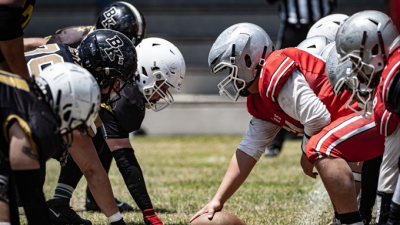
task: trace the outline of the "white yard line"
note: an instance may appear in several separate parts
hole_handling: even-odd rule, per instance
[[[308,192],[308,203],[305,205],[303,214],[297,224],[302,225],[313,225],[318,224],[320,220],[319,216],[321,215],[321,210],[326,211],[324,210],[330,209],[330,199],[327,193],[321,180],[318,180],[313,189],[309,194]],[[333,215],[333,209],[331,209],[332,213],[332,217]]]

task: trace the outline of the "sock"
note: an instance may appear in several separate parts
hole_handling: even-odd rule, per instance
[[[13,171],[15,178],[18,190],[19,195],[24,208],[25,213],[29,224],[51,225],[51,222],[49,216],[41,183],[41,174],[39,169],[34,170],[29,170]]]
[[[359,209],[361,218],[367,222],[371,221],[372,215],[372,211],[375,204],[377,187],[378,185],[379,172],[382,159],[382,155],[377,157],[370,160],[365,161],[363,164],[361,175],[362,176],[361,180],[361,195]]]
[[[100,160],[106,172],[108,173],[112,162],[113,156],[110,150],[107,145],[104,145],[104,147],[100,154],[99,155]],[[94,198],[88,186],[87,186],[86,190],[87,198],[94,199]]]
[[[392,202],[391,205],[390,213],[389,217],[389,221],[393,221],[392,222],[396,221],[400,221],[400,205],[399,205],[394,202]]]
[[[339,213],[336,211],[335,210],[334,214],[336,222],[336,224],[341,224]]]
[[[156,215],[154,209],[147,209],[142,212],[145,218],[153,225],[161,225],[163,224],[159,217]]]
[[[121,212],[118,212],[109,217],[108,218],[110,222],[110,223],[120,221],[122,218],[121,214],[119,213]]]
[[[125,149],[120,149],[112,152],[118,167],[129,191],[134,200],[138,206],[142,211],[153,208],[149,195],[147,191],[144,179],[140,166],[137,161],[132,148],[127,148]]]
[[[61,167],[61,169],[58,182],[53,198],[56,199],[60,199],[65,198],[70,199],[76,187],[80,180],[83,175],[81,171],[77,165],[71,157],[68,161],[68,162],[65,166]]]
[[[363,223],[361,221],[360,215],[358,211],[354,212],[350,212],[350,213],[339,214],[339,216],[340,220],[343,225],[346,224],[358,224],[359,221],[362,225]]]

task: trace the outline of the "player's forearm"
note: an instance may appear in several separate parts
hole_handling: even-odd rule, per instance
[[[230,163],[224,178],[214,198],[218,200],[223,204],[232,196],[243,183],[247,178],[257,161],[255,159],[238,149],[231,159]]]
[[[29,74],[26,63],[26,60],[24,56],[23,37],[22,39],[22,36],[17,38],[5,41],[0,41],[0,47],[2,54],[3,54],[6,61],[10,70],[9,72],[11,72],[15,74],[20,75],[22,78],[27,79],[29,78]]]
[[[78,131],[74,131],[73,142],[69,150],[70,153],[76,163],[79,167],[86,179],[88,183],[90,189],[97,203],[101,209],[104,214],[108,217],[118,212],[118,208],[115,202],[114,196],[112,192],[111,185],[108,177],[99,159],[91,138],[87,135],[81,135]]]

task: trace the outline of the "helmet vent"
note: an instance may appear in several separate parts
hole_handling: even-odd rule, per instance
[[[372,55],[374,56],[378,55],[379,51],[379,47],[378,44],[375,44],[373,48],[371,50]]]
[[[371,19],[369,19],[371,22],[378,26],[378,22]]]
[[[161,44],[155,43],[153,43],[152,46],[159,46]]]
[[[338,21],[331,21],[334,23],[338,25],[342,24]]]
[[[170,49],[170,52],[174,55],[176,54]]]

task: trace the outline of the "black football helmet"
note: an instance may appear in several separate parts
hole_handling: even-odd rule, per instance
[[[139,44],[145,35],[146,29],[146,23],[144,18],[141,12],[137,10],[134,6],[126,2],[120,1],[108,5],[103,9],[99,16],[95,25],[95,29],[110,29],[118,31],[124,34],[129,38],[130,38],[135,46]]]
[[[116,79],[119,78],[122,80],[124,85],[133,83],[134,73],[137,69],[137,56],[135,48],[129,38],[117,31],[106,29],[99,29],[90,33],[85,37],[77,48],[78,54],[82,62],[82,66],[88,70],[96,79],[99,85],[100,89],[104,89],[110,86],[108,93],[102,96],[103,100],[102,102],[109,104],[110,96],[112,88],[117,96],[124,86],[121,86],[119,90],[113,89]],[[117,100],[119,98],[112,98]]]

